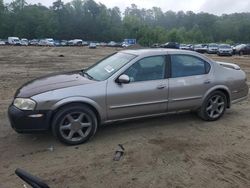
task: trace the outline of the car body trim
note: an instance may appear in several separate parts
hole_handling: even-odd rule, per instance
[[[192,100],[198,99],[202,99],[202,96],[194,96],[194,97],[180,98],[173,99],[169,102],[179,101]]]
[[[168,100],[162,100],[158,101],[149,102],[137,103],[125,105],[113,106],[108,107],[111,109],[125,108],[128,107],[140,106],[153,104],[157,104],[164,103],[168,102]]]
[[[126,121],[136,119],[149,118],[154,117],[158,117],[168,115],[174,114],[179,113],[177,114],[190,112],[190,109],[186,109],[188,110],[181,110],[169,112],[158,113],[154,114],[144,115],[131,117],[118,119],[110,120],[105,121],[104,124],[108,124],[110,123],[122,121]]]

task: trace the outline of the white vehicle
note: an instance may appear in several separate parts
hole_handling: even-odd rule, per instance
[[[38,44],[40,46],[55,46],[54,40],[52,38],[48,38],[46,39],[41,39]]]
[[[45,39],[45,40],[47,44],[47,46],[54,46],[55,44],[54,40],[52,38],[49,38]]]
[[[74,39],[72,40],[71,40],[67,43],[71,46],[82,46],[83,44],[83,40],[79,39]]]
[[[91,42],[89,45],[90,50],[91,49],[95,49],[97,47],[96,43]]]
[[[8,43],[11,45],[21,45],[20,39],[17,37],[8,37]]]
[[[194,51],[198,52],[199,53],[206,53],[207,51],[207,45],[203,44],[196,44],[198,45],[194,45]]]
[[[219,48],[218,44],[212,43],[208,45],[207,49],[207,53],[212,54],[216,54],[218,51],[218,46]]]
[[[219,56],[224,55],[232,56],[233,52],[233,50],[231,46],[227,44],[220,44],[218,48],[218,52],[217,53]]]
[[[0,46],[5,45],[5,42],[4,41],[0,39]]]
[[[20,41],[22,46],[28,46],[28,39],[24,38],[22,38],[21,41]]]
[[[127,47],[131,46],[129,43],[123,42],[122,45],[123,48],[127,48]]]

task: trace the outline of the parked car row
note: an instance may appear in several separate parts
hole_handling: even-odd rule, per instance
[[[111,41],[107,43],[108,42],[89,41],[83,41],[82,39],[64,40],[55,40],[51,38],[37,39],[27,40],[29,39],[23,38],[21,39],[17,37],[8,37],[8,39],[6,40],[1,40],[0,38],[0,45],[9,45],[28,46],[89,46],[89,48],[96,48],[97,46],[110,47],[128,47],[134,44],[132,44],[126,41],[122,42],[119,42]]]
[[[168,43],[160,44],[156,43],[151,46],[153,48],[167,48],[178,49],[194,51],[201,53],[216,54],[220,56],[231,56],[236,54],[241,55],[246,55],[250,54],[250,44],[240,44],[232,46],[228,44],[218,44],[214,43],[206,44],[180,44],[176,42],[166,42]]]

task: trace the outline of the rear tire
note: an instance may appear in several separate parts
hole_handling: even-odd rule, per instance
[[[207,96],[198,112],[199,117],[204,120],[207,121],[215,121],[222,117],[225,112],[227,105],[227,99],[224,93],[220,91],[215,91],[213,92]]]
[[[88,141],[90,138],[94,136],[97,130],[98,125],[97,118],[95,114],[87,105],[81,104],[72,104],[64,107],[55,114],[52,124],[52,131],[55,137],[60,141],[65,144],[70,145],[76,145],[81,144]]]

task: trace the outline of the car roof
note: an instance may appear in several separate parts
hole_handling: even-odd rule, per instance
[[[184,50],[172,49],[161,48],[157,49],[152,49],[148,48],[150,49],[146,49],[130,50],[123,50],[120,52],[127,53],[135,55],[148,55],[161,54],[165,54],[169,52],[175,52],[182,51]]]
[[[175,49],[169,49],[161,48],[157,49],[144,49],[128,50],[123,50],[119,52],[131,54],[138,56],[142,56],[146,55],[145,56],[164,54],[181,53],[190,54],[194,54],[194,52],[185,50]]]
[[[158,49],[145,49],[127,50],[123,50],[119,52],[124,53],[125,53],[134,55],[144,57],[153,56],[162,55],[173,54],[177,54],[190,55],[198,57],[208,62],[209,62],[213,61],[204,55],[193,51],[177,49],[172,49],[160,48]]]

